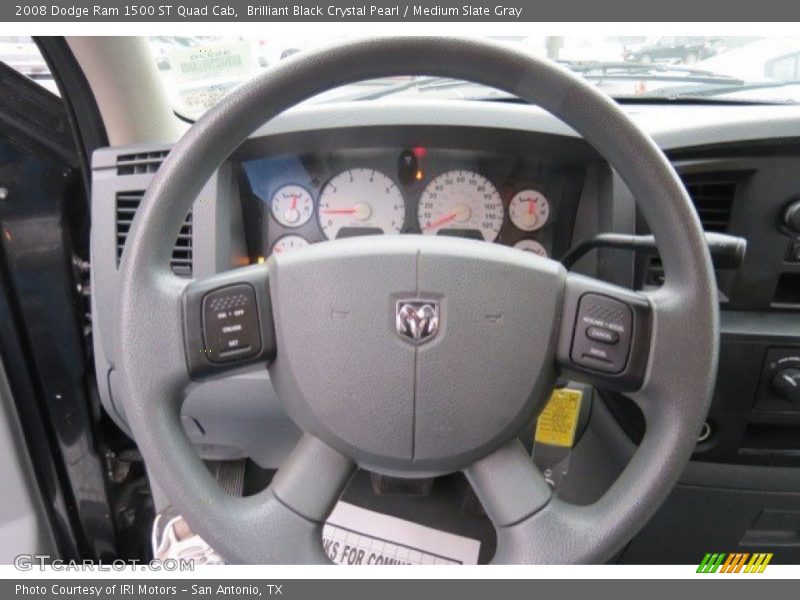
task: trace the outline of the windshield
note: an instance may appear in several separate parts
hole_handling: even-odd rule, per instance
[[[511,45],[531,55],[557,61],[616,99],[630,102],[800,103],[800,37],[665,36],[653,38],[640,36],[582,37],[533,36],[529,37],[494,37],[496,41]],[[312,37],[295,37],[214,37],[160,36],[148,38],[153,56],[178,114],[195,120],[240,83],[293,56],[337,40]],[[384,98],[421,98],[483,100],[514,100],[507,94],[471,83],[430,77],[399,76],[344,86],[314,98],[310,102],[372,101]]]

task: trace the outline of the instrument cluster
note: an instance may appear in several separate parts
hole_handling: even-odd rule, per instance
[[[440,148],[415,147],[411,148],[343,149],[334,151],[251,159],[242,163],[244,178],[261,219],[259,250],[262,255],[300,251],[310,243],[347,237],[409,233],[457,236],[504,244],[543,256],[553,256],[561,205],[567,197],[574,200],[580,192],[580,180],[570,169],[511,154]]]

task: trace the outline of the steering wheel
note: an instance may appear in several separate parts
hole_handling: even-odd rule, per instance
[[[642,527],[671,490],[692,452],[709,406],[718,353],[718,311],[713,273],[701,226],[682,185],[663,153],[612,101],[564,68],[494,43],[452,38],[404,37],[357,41],[298,56],[237,89],[193,125],[172,150],[149,187],[130,231],[120,269],[118,370],[126,415],[150,473],[195,530],[229,561],[257,563],[326,563],[320,529],[356,467],[402,477],[422,477],[464,471],[497,531],[496,563],[580,563],[606,561]],[[572,126],[608,160],[631,190],[655,236],[667,276],[659,290],[640,293],[567,272],[559,263],[506,247],[470,240],[413,235],[372,237],[321,243],[295,253],[191,282],[174,277],[169,268],[170,249],[187,211],[214,170],[260,125],[303,100],[340,85],[397,74],[453,77],[495,87],[542,107]],[[627,393],[642,409],[647,432],[623,473],[599,500],[590,506],[573,506],[555,497],[517,438],[542,410],[559,375]],[[222,490],[196,454],[181,427],[180,408],[188,388],[205,379],[226,377],[245,368],[266,368],[287,413],[305,433],[268,488],[250,498],[231,497]],[[240,335],[231,343],[230,327]]]

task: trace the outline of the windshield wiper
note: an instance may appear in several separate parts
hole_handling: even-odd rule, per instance
[[[602,79],[625,80],[643,80],[641,79],[664,81],[704,83],[736,86],[744,84],[743,80],[728,75],[716,73],[712,71],[674,65],[612,61],[557,61],[562,65],[585,78],[592,80]]]
[[[614,95],[615,99],[621,102],[675,102],[698,103],[702,102],[751,105],[756,104],[798,104],[798,99],[786,99],[720,98],[725,94],[762,89],[777,88],[800,84],[800,80],[788,81],[769,81],[749,82],[735,77],[706,70],[682,66],[645,63],[587,61],[569,62],[565,60],[562,64],[588,80],[598,82],[601,86],[604,81],[638,81],[647,80],[671,83],[682,83],[687,85],[660,88],[629,95]]]
[[[361,91],[348,96],[338,96],[329,100],[330,102],[353,101],[362,101],[375,100],[414,89],[425,91],[425,90],[454,88],[476,84],[456,79],[444,77],[424,76],[426,77],[415,77],[407,81],[392,84],[390,83],[376,89],[367,91]],[[376,81],[376,85],[380,85]]]
[[[698,88],[694,86],[681,88],[676,87],[666,90],[653,90],[652,92],[643,94],[645,97],[686,100],[691,99],[705,100],[712,99],[725,94],[746,91],[752,91],[781,88],[795,86],[800,86],[800,80],[788,80],[786,81],[768,81],[744,82],[723,86],[702,87]],[[758,99],[758,103],[791,104],[797,104],[799,99],[768,99]]]
[[[589,81],[618,80],[629,80],[638,81],[643,79],[682,83],[690,83],[729,86],[741,86],[745,82],[734,77],[705,70],[679,66],[644,63],[601,61],[556,61]],[[359,101],[374,100],[402,93],[410,90],[427,91],[446,90],[479,85],[471,82],[444,77],[416,77],[409,80],[396,83],[383,85],[377,89],[357,92],[349,96],[338,96],[329,101]]]
[[[735,77],[706,70],[672,65],[661,65],[649,63],[605,62],[586,61],[588,62],[562,62],[565,66],[585,78],[596,82],[626,80],[638,81],[647,80],[662,82],[683,83],[687,85],[659,88],[630,95],[614,95],[615,99],[622,102],[700,102],[752,104],[798,104],[798,99],[787,99],[719,98],[726,94],[744,91],[785,87],[800,84],[800,80],[782,81],[765,81],[749,82]]]

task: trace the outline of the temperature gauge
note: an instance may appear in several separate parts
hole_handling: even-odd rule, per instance
[[[545,248],[542,244],[535,240],[527,239],[523,239],[516,243],[515,243],[513,247],[524,251],[531,252],[538,255],[546,258],[548,256]]]
[[[314,200],[306,189],[298,185],[290,184],[279,188],[272,197],[270,206],[273,217],[280,224],[288,228],[296,228],[308,222],[314,212]]]
[[[271,250],[273,254],[280,255],[285,255],[306,247],[310,244],[306,239],[298,235],[285,235],[277,240],[273,245]]]
[[[550,204],[546,197],[541,193],[532,189],[520,191],[514,195],[510,203],[509,212],[512,223],[518,228],[524,231],[534,231],[539,229],[547,223],[550,213]]]

